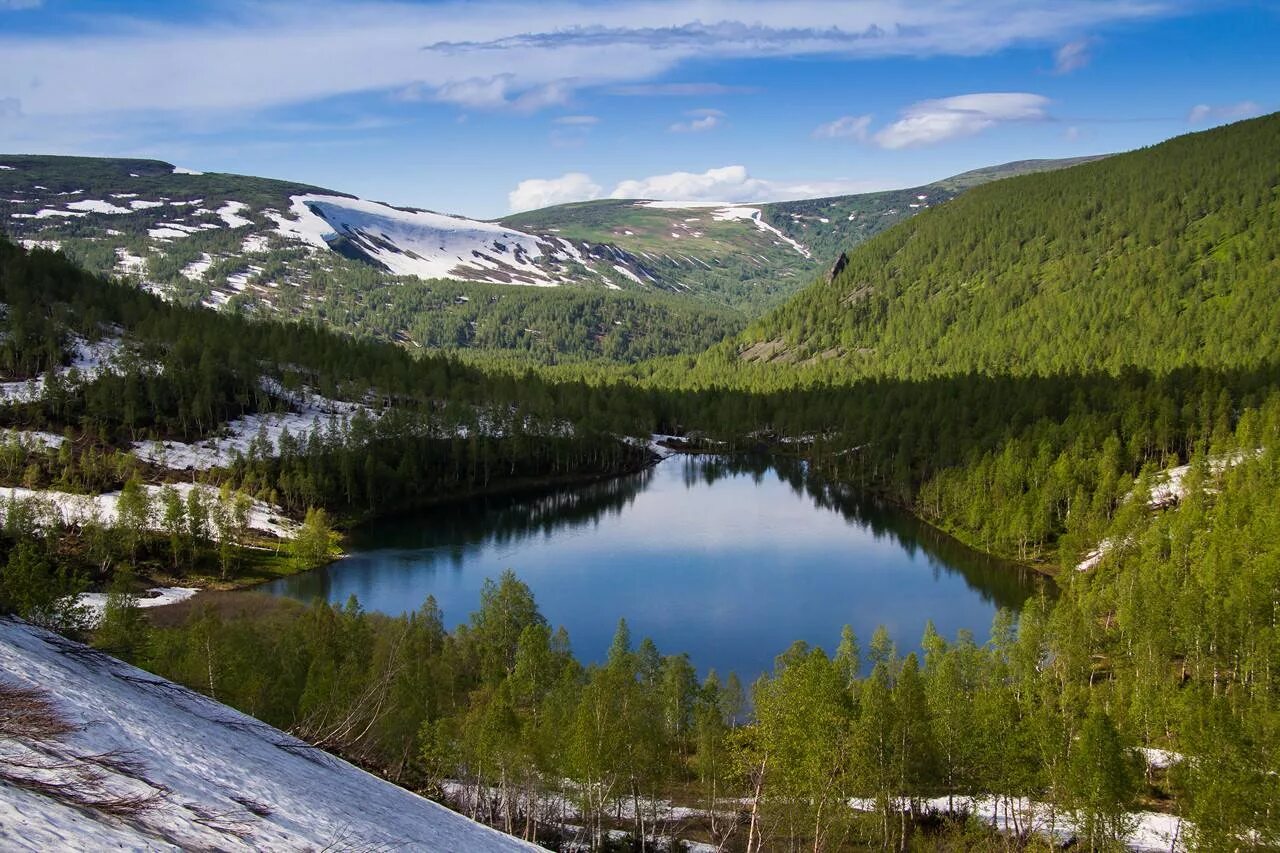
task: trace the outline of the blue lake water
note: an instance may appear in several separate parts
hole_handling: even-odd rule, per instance
[[[976,553],[901,512],[812,482],[798,463],[676,456],[641,474],[537,495],[474,500],[372,525],[355,532],[349,557],[320,570],[271,583],[264,590],[308,601],[318,597],[340,604],[354,594],[366,609],[396,614],[415,609],[430,595],[435,597],[450,627],[464,621],[477,606],[482,582],[510,568],[533,589],[538,605],[553,627],[565,625],[578,658],[591,662],[603,658],[620,617],[626,617],[634,640],[651,636],[663,653],[687,652],[698,670],[736,671],[747,684],[796,639],[834,650],[843,624],[852,625],[865,651],[873,629],[884,624],[902,651],[916,649],[928,619],[948,638],[965,628],[984,642],[997,607],[1019,608],[1041,581],[1032,573]]]

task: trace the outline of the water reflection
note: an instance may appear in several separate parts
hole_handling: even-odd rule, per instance
[[[984,638],[997,607],[1018,608],[1038,584],[1030,572],[977,553],[902,512],[812,476],[801,461],[748,457],[677,457],[641,474],[537,495],[480,499],[370,526],[357,533],[351,556],[323,570],[275,582],[268,590],[306,600],[318,597],[339,603],[354,593],[367,608],[392,613],[415,609],[429,594],[436,597],[451,624],[463,621],[478,602],[480,583],[510,566],[531,586],[551,624],[567,626],[578,654],[588,660],[602,657],[619,616],[627,617],[634,637],[652,636],[664,652],[688,651],[700,669],[736,670],[748,678],[769,667],[774,656],[797,638],[832,648],[842,624],[851,623],[865,643],[875,626],[883,623],[902,647],[915,649],[927,618],[948,636],[963,627]]]

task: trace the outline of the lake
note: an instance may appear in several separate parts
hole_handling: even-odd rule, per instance
[[[307,601],[319,597],[340,604],[354,594],[365,608],[397,615],[416,608],[433,594],[452,628],[477,608],[482,582],[511,567],[532,589],[541,610],[553,627],[565,625],[579,659],[596,662],[604,657],[620,616],[627,619],[634,642],[650,636],[664,654],[687,652],[698,670],[736,671],[747,684],[796,639],[834,650],[843,624],[852,625],[865,652],[873,629],[884,624],[902,651],[917,649],[927,619],[947,638],[967,628],[983,643],[998,607],[1017,608],[1044,582],[1030,571],[976,553],[903,512],[816,482],[797,461],[676,455],[640,474],[536,495],[478,499],[368,526],[354,532],[349,556],[320,570],[275,581],[264,590]]]

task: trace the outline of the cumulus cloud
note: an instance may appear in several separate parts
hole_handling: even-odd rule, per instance
[[[1091,42],[1087,39],[1080,39],[1063,44],[1055,53],[1055,63],[1054,70],[1056,74],[1067,74],[1085,67],[1091,60]]]
[[[872,119],[872,115],[862,115],[860,116],[845,116],[821,125],[814,130],[812,135],[816,138],[836,139],[841,138],[853,139],[859,141],[866,141],[869,135],[869,129]]]
[[[1027,93],[976,93],[919,102],[903,110],[901,118],[875,134],[874,141],[882,148],[897,149],[933,144],[955,138],[974,135],[1000,123],[1046,120],[1049,100],[1043,96]]]
[[[681,171],[621,181],[612,190],[609,197],[624,199],[628,198],[700,202],[759,202],[830,196],[887,189],[888,185],[882,182],[835,180],[807,181],[783,181],[758,178],[751,175],[744,165],[730,165],[698,173]]]
[[[754,177],[743,165],[732,165],[699,172],[680,171],[619,181],[607,196],[616,199],[647,199],[669,201],[714,203],[762,202],[834,196],[890,189],[894,185],[883,180],[875,181],[839,179],[813,180],[773,180]],[[603,197],[602,188],[588,174],[570,173],[554,179],[532,179],[523,181],[508,195],[511,211],[528,210],[566,202],[590,200]]]
[[[691,201],[754,201],[768,193],[768,182],[751,177],[743,165],[732,165],[696,173],[679,171],[640,179],[625,180],[619,183],[610,194],[612,198],[634,198]]]
[[[711,130],[723,124],[725,113],[716,109],[704,108],[685,112],[688,120],[675,123],[669,126],[668,131],[678,133],[696,133]]]
[[[557,204],[595,199],[600,197],[603,188],[584,173],[572,172],[553,179],[529,179],[521,181],[508,195],[509,208],[513,212],[532,210]]]
[[[1188,123],[1193,124],[1228,121],[1246,118],[1258,115],[1262,112],[1261,106],[1255,102],[1247,100],[1238,103],[1221,105],[1198,104],[1191,109],[1187,118]]]

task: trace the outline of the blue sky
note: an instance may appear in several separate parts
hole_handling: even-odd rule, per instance
[[[1280,0],[1235,3],[1162,0],[793,0],[466,2],[167,2],[0,0],[0,152],[154,157],[192,168],[289,178],[390,202],[485,217],[552,203],[611,195],[734,201],[803,197],[914,185],[968,169],[1012,160],[1125,150],[1235,119],[1280,109]]]

